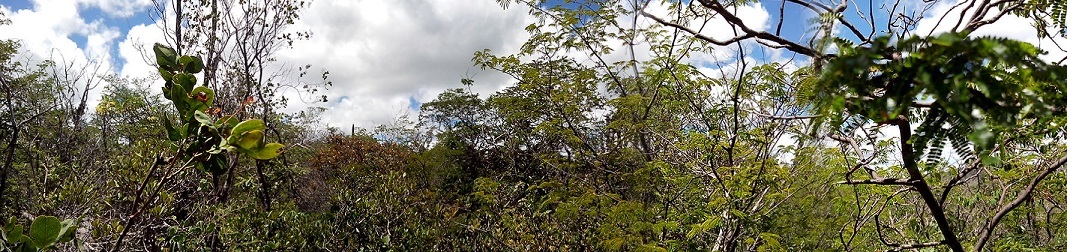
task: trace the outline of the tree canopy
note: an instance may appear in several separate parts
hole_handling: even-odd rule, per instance
[[[819,1],[809,0],[735,1],[497,0],[503,9],[522,5],[536,21],[525,27],[530,36],[513,55],[484,50],[472,52],[472,66],[509,75],[508,85],[494,93],[475,93],[476,81],[465,78],[419,107],[418,116],[370,129],[318,128],[322,109],[281,113],[289,101],[278,90],[299,87],[310,94],[333,85],[325,72],[319,84],[297,85],[272,72],[277,50],[313,34],[287,29],[309,1],[159,1],[166,37],[150,49],[159,75],[145,80],[103,75],[80,80],[69,66],[19,61],[19,41],[0,40],[0,215],[9,221],[0,231],[4,250],[263,250],[634,251],[861,251],[906,250],[999,251],[1067,249],[1066,194],[1067,126],[1067,61],[1047,57],[1067,36],[1067,2],[1044,0]],[[979,33],[1008,16],[1027,18],[1044,45]],[[86,109],[86,98],[72,99],[101,79],[108,83],[98,107]],[[951,6],[933,29],[919,28],[935,5]],[[763,25],[750,22],[746,13],[753,8],[772,13]],[[152,81],[163,81],[162,89],[149,88]]]

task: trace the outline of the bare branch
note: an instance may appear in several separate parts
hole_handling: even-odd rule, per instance
[[[917,249],[937,246],[946,244],[946,242],[944,241],[938,241],[936,242],[931,242],[912,244],[906,244],[897,246],[897,248],[891,251],[908,250],[912,250]]]
[[[1016,196],[1016,198],[1007,205],[1003,206],[993,217],[983,229],[980,237],[975,244],[975,251],[981,251],[988,241],[997,226],[1004,216],[1022,204],[1025,200],[1029,199],[1034,190],[1042,180],[1052,173],[1056,171],[1065,164],[1067,164],[1067,156],[1064,156],[1033,178],[1029,184]]]
[[[822,117],[822,115],[791,115],[793,116],[787,115],[773,115],[765,114],[753,111],[748,112],[761,117],[762,117],[774,120],[791,120],[812,119]]]
[[[847,7],[847,1],[843,1],[840,5],[832,9],[828,6],[817,2],[809,2],[801,0],[786,0],[786,1],[800,5],[810,9],[820,15],[828,13],[840,13],[844,11]],[[844,19],[844,15],[840,15],[835,19],[847,28],[858,38],[864,41],[870,41],[856,26]],[[818,4],[818,8],[814,6]]]
[[[883,179],[879,179],[857,180],[849,180],[837,182],[837,184],[854,185],[868,184],[873,185],[903,185],[910,186],[915,185],[918,181],[910,179],[902,178],[885,178]]]
[[[916,161],[919,157],[915,155],[914,150],[910,142],[912,131],[908,118],[903,115],[893,122],[899,127],[901,156],[904,163],[904,167],[907,171],[911,179],[916,181],[913,186],[918,192],[929,210],[944,238],[944,244],[954,251],[959,252],[964,251],[946,217],[943,209],[924,178],[922,171],[919,169]]]
[[[745,25],[741,19],[731,13],[718,3],[703,3],[707,1],[701,1],[705,6],[721,15],[726,21],[742,31],[742,34],[726,40],[717,40],[699,33],[689,28],[663,19],[643,11],[641,13],[642,16],[649,18],[663,25],[682,30],[694,36],[699,39],[718,45],[723,46],[729,45],[746,39],[755,38],[766,40],[780,44],[785,48],[798,53],[813,57],[822,57],[823,55],[814,49],[796,43],[770,33],[756,31]]]

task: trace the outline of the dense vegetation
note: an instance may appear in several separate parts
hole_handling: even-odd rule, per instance
[[[492,95],[471,93],[471,79],[421,105],[420,116],[372,129],[318,128],[320,109],[291,114],[277,112],[289,102],[278,91],[296,85],[270,71],[273,52],[311,34],[286,30],[309,3],[296,0],[257,1],[190,1],[174,6],[181,23],[162,26],[169,36],[152,48],[159,79],[125,79],[54,64],[19,61],[19,41],[0,41],[0,216],[11,218],[2,230],[5,250],[318,250],[577,251],[600,250],[828,251],[933,250],[1059,251],[1067,249],[1066,174],[1067,66],[1042,58],[1042,48],[1021,41],[970,34],[1008,14],[1031,18],[1042,39],[1064,39],[1067,4],[1038,0],[960,1],[965,17],[948,17],[946,33],[912,34],[924,13],[883,5],[880,16],[850,0],[834,7],[810,0],[762,1],[768,11],[778,5],[805,8],[818,14],[814,21],[780,14],[769,29],[748,26],[737,14],[755,1],[500,1],[502,7],[526,6],[539,21],[526,27],[531,37],[514,56],[474,51],[473,65],[513,76],[515,83]],[[781,35],[784,22],[807,22],[813,35],[803,40]],[[97,83],[109,83],[97,108],[88,108],[84,92]],[[326,73],[318,83],[300,86],[309,94],[332,85]],[[732,31],[700,31],[710,18]],[[704,62],[690,60],[723,52],[728,57]],[[648,13],[649,5],[667,6],[668,13]],[[845,17],[856,8],[871,19]],[[148,89],[152,81],[166,82],[162,90]],[[902,2],[930,6],[941,1]],[[773,60],[771,50],[789,56]]]

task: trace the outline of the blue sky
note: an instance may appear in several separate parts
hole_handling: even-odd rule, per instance
[[[154,23],[149,13],[152,9],[151,5],[137,8],[133,15],[127,16],[123,16],[105,12],[102,7],[86,5],[79,5],[79,14],[87,20],[100,21],[104,26],[112,28],[120,32],[120,37],[125,37],[130,29],[137,25],[152,24]],[[72,34],[71,38],[78,46],[83,48],[87,46],[87,36],[80,34]],[[15,0],[16,3],[13,9],[29,9],[33,7],[33,3],[28,0]],[[112,62],[117,68],[121,68],[125,61],[117,58],[113,58]],[[118,53],[118,44],[114,43],[110,48],[110,53],[114,55]],[[21,7],[18,3],[22,3]]]
[[[29,9],[33,7],[33,5],[31,1],[27,0],[7,0],[1,5],[7,6],[15,10],[25,9]]]
[[[103,7],[86,4],[77,4],[79,15],[89,22],[100,21],[104,26],[120,31],[119,37],[125,37],[130,29],[138,25],[148,25],[154,22],[149,15],[152,10],[153,6],[138,6],[132,15],[126,16],[106,12]],[[796,17],[802,17],[803,22],[785,22],[782,27],[782,35],[789,39],[809,38],[810,23],[814,17],[813,12],[794,4],[786,4],[784,11],[787,20],[797,20]],[[779,16],[778,7],[783,1],[770,0],[761,2],[770,15],[770,30],[774,29]],[[35,6],[34,0],[6,0],[2,5],[16,11],[21,10],[33,10]],[[84,34],[74,33],[69,35],[70,39],[81,48],[87,47],[88,37]],[[560,0],[554,2],[550,1],[545,7],[561,6],[574,8],[578,4],[570,3],[564,3]],[[117,68],[121,68],[126,62],[119,58],[113,58],[112,63]],[[110,54],[118,55],[118,43],[113,43],[110,47]],[[867,26],[859,21],[860,29],[866,32]],[[854,20],[855,12],[847,12]],[[851,36],[851,33],[841,33],[846,36]],[[417,107],[415,104],[409,107]],[[756,57],[765,57],[765,55]],[[408,100],[417,100],[413,98]],[[865,8],[867,6],[859,6]]]
[[[17,22],[28,22],[19,20],[20,17],[31,16],[38,19],[61,18],[72,18],[70,14],[62,11],[57,11],[56,5],[68,5],[59,8],[74,6],[77,18],[83,25],[90,26],[71,28],[82,30],[56,35],[65,37],[78,48],[89,48],[90,36],[100,33],[113,32],[117,38],[127,37],[127,32],[137,25],[144,25],[154,23],[149,14],[151,8],[150,1],[146,0],[134,1],[94,1],[16,0],[6,0],[0,5],[8,9],[13,13],[7,13],[10,18]],[[106,47],[106,54],[113,56],[118,55],[119,44],[112,41],[105,41]],[[120,70],[126,62],[120,57],[111,57],[109,61],[112,67]],[[41,26],[43,27],[31,27],[22,31],[38,31],[45,29],[56,29],[57,27]],[[20,26],[27,24],[14,24]],[[33,43],[28,41],[24,43]]]

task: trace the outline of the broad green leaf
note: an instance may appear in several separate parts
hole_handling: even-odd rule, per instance
[[[17,223],[17,221],[16,217],[12,216],[13,217],[9,217],[9,218],[3,229],[4,232],[12,232],[14,227]]]
[[[39,216],[31,224],[29,232],[29,236],[32,241],[34,246],[41,249],[53,246],[58,239],[62,231],[62,224],[58,218],[51,216]]]
[[[75,231],[77,230],[77,226],[74,220],[70,219],[66,219],[61,222],[62,225],[60,230],[58,240],[57,238],[57,243],[62,243],[70,241],[74,239]]]
[[[159,73],[163,80],[167,82],[171,82],[173,78],[173,74],[169,71],[162,67],[158,67],[158,69]]]
[[[234,145],[240,140],[243,134],[249,131],[256,130],[261,130],[265,129],[265,125],[262,120],[256,119],[251,119],[239,123],[231,130],[229,138],[227,139],[229,144]]]
[[[277,143],[270,143],[257,150],[248,154],[255,159],[262,160],[266,160],[271,159],[281,154],[284,145]]]
[[[187,73],[180,73],[175,75],[174,76],[174,82],[184,88],[184,90],[192,90],[194,87],[197,81],[195,76],[191,74]],[[189,94],[184,94],[187,96]]]
[[[174,128],[169,118],[165,115],[164,116],[160,118],[163,122],[168,135],[168,139],[171,141],[177,141],[181,139],[182,137],[181,131],[178,130]]]
[[[249,150],[257,150],[262,146],[263,142],[263,135],[264,135],[262,130],[253,130],[241,134],[239,139],[235,145],[242,149]]]
[[[204,67],[202,60],[197,57],[193,56],[181,56],[179,59],[179,63],[184,67],[183,71],[190,73],[197,73],[201,71]]]
[[[187,111],[189,107],[188,100],[188,96],[186,90],[183,86],[179,85],[172,85],[170,89],[168,98],[172,101],[178,110],[183,116]]]
[[[10,228],[12,229],[7,230],[2,234],[4,234],[3,238],[7,241],[15,241],[22,236],[23,236],[23,229],[24,227],[20,225],[14,225]]]
[[[179,130],[184,133],[185,136],[189,136],[194,135],[195,131],[198,127],[195,121],[192,122],[183,124]]]
[[[213,106],[213,104],[215,97],[215,93],[209,88],[205,86],[199,86],[190,91],[190,96],[195,100],[202,102],[209,107]]]
[[[205,126],[214,127],[214,123],[210,115],[208,115],[200,110],[196,110],[195,112],[194,110],[194,119],[202,125]]]
[[[168,47],[158,43],[154,43],[153,50],[156,56],[157,64],[161,67],[168,69],[175,69],[177,56],[174,50]]]
[[[226,115],[228,116],[223,116],[218,119],[216,123],[216,127],[220,130],[228,130],[235,127],[238,123],[239,122],[237,118],[231,115]]]
[[[22,243],[21,250],[18,251],[20,251],[33,252],[31,251],[40,250],[38,249],[37,249],[32,238],[26,234],[21,234],[23,235],[18,236],[18,243]]]

